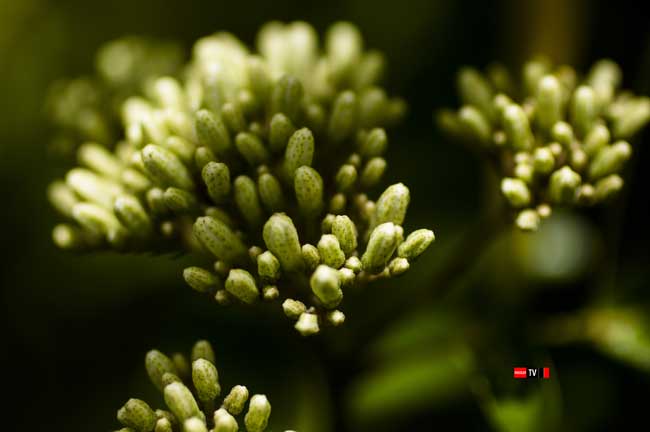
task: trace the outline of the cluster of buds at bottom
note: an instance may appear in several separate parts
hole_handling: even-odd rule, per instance
[[[266,431],[272,407],[264,394],[256,394],[249,397],[249,391],[245,386],[236,385],[223,398],[217,369],[215,365],[215,355],[209,341],[198,341],[191,350],[191,362],[182,354],[178,353],[168,356],[157,350],[150,350],[145,357],[145,365],[147,373],[153,384],[162,392],[167,409],[152,409],[149,404],[139,399],[130,399],[117,412],[117,419],[124,427],[117,432],[237,432],[242,422],[247,432],[261,432]]]
[[[142,93],[151,80],[164,75],[178,75],[182,62],[182,51],[176,43],[161,41],[139,37],[131,36],[112,40],[102,45],[95,58],[95,71],[93,75],[55,82],[50,89],[46,101],[46,111],[53,129],[52,147],[55,152],[67,156],[72,156],[81,142],[92,141],[110,148],[114,146],[119,135],[119,114],[121,104],[126,97]]]
[[[402,227],[410,199],[409,189],[401,183],[388,187],[375,203],[367,194],[379,184],[388,164],[383,156],[389,141],[384,128],[398,120],[405,108],[402,100],[389,98],[377,84],[384,65],[380,53],[364,51],[359,31],[349,23],[335,23],[327,33],[324,50],[320,51],[316,32],[307,24],[298,22],[286,25],[272,22],[260,30],[257,55],[230,34],[220,33],[198,40],[182,81],[167,76],[151,81],[146,97],[129,97],[122,106],[123,138],[112,151],[93,143],[82,144],[77,153],[80,166],[69,171],[63,180],[52,183],[48,192],[51,202],[70,222],[56,226],[52,236],[59,247],[75,250],[110,248],[121,251],[183,251],[203,253],[205,265],[186,269],[183,276],[190,286],[224,304],[234,301],[249,304],[261,299],[280,302],[287,316],[296,319],[296,330],[305,335],[317,333],[322,323],[341,324],[345,315],[337,309],[345,287],[383,276],[399,276],[434,239],[431,230],[418,230],[406,237]]]
[[[579,77],[573,69],[567,66],[554,67],[546,60],[535,60],[524,64],[521,83],[516,83],[505,68],[499,65],[491,65],[484,74],[470,67],[459,71],[457,84],[463,105],[457,112],[445,110],[438,115],[439,125],[453,136],[472,144],[481,151],[492,154],[497,162],[499,173],[502,177],[501,191],[507,201],[516,212],[516,225],[523,230],[536,231],[541,219],[550,215],[552,205],[589,206],[604,202],[616,194],[624,186],[620,171],[633,152],[628,140],[650,120],[650,98],[636,96],[629,92],[620,90],[622,74],[618,65],[607,59],[596,63],[585,77]]]

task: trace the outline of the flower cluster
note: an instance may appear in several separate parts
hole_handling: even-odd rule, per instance
[[[382,156],[389,142],[384,128],[399,120],[405,109],[403,101],[391,98],[377,85],[385,63],[379,52],[365,51],[358,29],[347,23],[337,23],[329,29],[322,52],[314,29],[301,21],[286,25],[273,22],[260,30],[257,55],[230,34],[220,33],[198,40],[182,80],[162,76],[149,84],[145,97],[128,97],[122,107],[123,138],[112,151],[95,143],[85,143],[77,150],[80,166],[69,171],[63,181],[54,182],[48,191],[52,204],[73,222],[59,225],[53,231],[54,242],[61,248],[83,250],[107,247],[122,251],[203,251],[207,265],[186,268],[183,277],[192,288],[213,298],[220,304],[282,299],[285,314],[296,321],[295,327],[303,336],[317,333],[322,323],[341,324],[345,317],[337,308],[343,297],[342,288],[403,273],[434,239],[433,231],[422,229],[405,236],[402,226],[410,199],[409,189],[400,183],[388,187],[375,202],[366,194],[379,183],[388,163]]]
[[[578,77],[575,71],[567,66],[554,67],[546,60],[535,60],[524,65],[522,85],[517,87],[506,69],[499,65],[493,65],[483,74],[472,68],[463,68],[458,74],[458,88],[463,105],[457,112],[443,110],[438,117],[440,126],[454,136],[474,144],[481,150],[494,156],[501,180],[501,191],[510,206],[517,211],[516,224],[522,230],[535,231],[541,219],[550,215],[552,205],[589,206],[603,202],[617,193],[624,186],[620,172],[633,151],[628,140],[650,120],[650,98],[637,96],[625,91],[619,91],[622,75],[618,65],[609,60],[602,60],[595,64],[584,79]]]
[[[234,386],[220,404],[216,403],[221,394],[218,371],[215,365],[215,355],[209,341],[198,341],[193,347],[191,353],[191,365],[183,354],[175,353],[170,357],[157,350],[150,350],[145,357],[145,367],[150,380],[163,394],[168,410],[153,409],[145,402],[139,399],[130,399],[117,412],[117,419],[124,427],[117,432],[171,432],[175,431],[192,432],[236,432],[240,429],[236,417],[243,413],[248,401],[248,409],[243,418],[243,422],[248,432],[262,432],[266,430],[271,412],[271,406],[266,396],[261,394],[255,394],[249,399],[249,391],[245,386],[239,385]]]

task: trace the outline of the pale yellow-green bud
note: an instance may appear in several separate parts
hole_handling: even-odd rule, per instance
[[[493,119],[493,107],[492,103],[493,97],[493,91],[491,86],[480,72],[473,68],[468,67],[464,67],[458,72],[457,85],[462,102],[467,105],[475,106],[481,111],[482,115],[488,119]]]
[[[207,360],[203,359],[197,359],[192,364],[192,381],[196,390],[196,393],[200,401],[204,402],[210,402],[220,395],[221,390],[218,379],[218,372],[214,364]]]
[[[518,208],[527,206],[531,201],[531,196],[530,191],[525,182],[519,179],[509,178],[504,178],[501,183],[501,191],[512,207]]]
[[[65,181],[68,186],[78,195],[84,199],[108,209],[113,209],[114,198],[123,193],[123,189],[117,184],[99,176],[90,171],[83,168],[74,168],[67,173]]]
[[[332,224],[332,233],[338,240],[342,250],[347,255],[351,254],[357,247],[357,230],[353,221],[347,215],[337,215]]]
[[[214,412],[214,427],[213,432],[238,432],[239,428],[236,420],[226,409],[222,408]]]
[[[595,185],[595,198],[597,202],[605,201],[616,195],[622,188],[624,183],[622,178],[616,174],[612,174],[598,180]]]
[[[323,263],[334,268],[338,268],[342,266],[345,261],[345,254],[341,248],[338,240],[336,236],[331,234],[323,234],[320,239],[317,246],[320,257]]]
[[[144,166],[147,172],[154,181],[160,186],[168,187],[169,186],[190,190],[194,188],[194,182],[190,173],[186,167],[178,157],[170,151],[159,146],[150,144],[144,147],[141,153]]]
[[[195,145],[180,137],[176,136],[170,136],[163,142],[163,147],[175,154],[182,162],[186,164],[190,164],[194,156],[195,152]]]
[[[231,390],[224,400],[223,403],[223,408],[227,410],[231,414],[236,416],[240,414],[243,410],[248,399],[249,395],[248,389],[244,386],[236,385]]]
[[[280,294],[278,289],[277,286],[271,285],[267,285],[262,288],[262,296],[265,301],[271,301],[275,300],[280,297],[279,296]]]
[[[549,174],[553,169],[555,165],[555,159],[551,150],[547,147],[540,147],[535,149],[533,157],[533,164],[535,172],[542,174]]]
[[[229,132],[222,118],[218,115],[208,110],[201,110],[196,113],[196,123],[195,121],[196,134],[200,145],[208,148],[213,151],[216,155],[221,156],[226,155],[231,151],[232,144]]]
[[[356,278],[356,275],[354,271],[348,268],[344,267],[343,267],[338,270],[339,278],[341,286],[345,287],[352,286]]]
[[[581,176],[569,167],[566,166],[552,173],[549,183],[549,196],[552,201],[556,203],[570,203],[574,201],[576,197],[576,193],[577,189],[581,183]]]
[[[61,181],[55,181],[48,186],[47,193],[49,201],[62,215],[70,217],[72,214],[72,210],[75,204],[79,202],[79,200],[72,189],[63,182]]]
[[[374,186],[379,183],[386,169],[387,165],[386,160],[382,157],[374,157],[367,162],[361,173],[360,178],[360,183],[363,188],[370,188]]]
[[[357,125],[358,119],[358,101],[354,92],[350,91],[344,91],[337,96],[332,107],[331,114],[328,125],[328,135],[333,142],[337,143],[341,142],[350,137]]]
[[[306,217],[313,217],[319,214],[323,208],[323,180],[317,171],[310,167],[306,166],[302,166],[295,171],[294,184],[294,189],[300,210]]]
[[[574,135],[573,128],[567,122],[561,121],[556,123],[553,127],[551,135],[552,135],[552,139],[556,141],[566,148],[569,148],[572,143],[574,139]]]
[[[183,426],[183,432],[209,432],[203,420],[196,417],[192,417],[184,421]]]
[[[79,163],[102,175],[115,179],[119,179],[124,167],[122,163],[110,152],[104,147],[95,143],[87,143],[78,148],[77,154]]]
[[[272,152],[277,153],[283,151],[287,145],[290,138],[295,133],[295,128],[287,116],[281,113],[277,113],[272,118],[270,123],[269,138],[269,145]]]
[[[151,219],[138,199],[132,195],[121,195],[116,198],[114,205],[114,212],[118,219],[129,231],[132,234],[139,237],[145,237],[151,233],[152,229]]]
[[[163,197],[165,205],[171,211],[178,214],[191,212],[196,209],[198,204],[196,196],[191,192],[174,187],[170,187],[165,190]]]
[[[332,325],[336,327],[341,325],[345,322],[345,317],[344,313],[338,310],[327,311],[326,317],[327,321]]]
[[[239,152],[250,165],[257,166],[266,162],[269,158],[269,153],[260,138],[253,134],[248,132],[240,132],[236,137],[236,146]]]
[[[226,290],[232,295],[245,303],[250,304],[254,303],[259,298],[259,292],[254,279],[248,271],[241,269],[232,269],[230,272],[226,281],[225,286]]]
[[[258,273],[261,278],[267,281],[272,282],[277,280],[280,276],[280,263],[276,257],[269,251],[265,251],[257,257],[257,263]]]
[[[283,113],[294,123],[298,120],[304,92],[302,85],[298,79],[292,76],[285,75],[276,82],[271,91],[271,113]]]
[[[597,117],[598,111],[595,92],[588,86],[580,86],[575,90],[571,106],[571,118],[577,137],[584,137],[591,129]]]
[[[154,430],[154,432],[173,432],[172,422],[168,419],[163,417],[164,418],[159,418],[156,423]]]
[[[202,268],[193,266],[184,269],[183,274],[184,280],[195,290],[202,293],[214,291],[220,286],[220,281],[217,276]]]
[[[301,302],[297,300],[290,299],[286,299],[282,305],[283,310],[286,316],[291,319],[297,320],[306,310],[306,306]]]
[[[290,138],[286,148],[284,163],[285,170],[288,176],[293,180],[296,170],[302,166],[311,166],[314,153],[314,139],[311,131],[306,128],[302,128],[293,133]]]
[[[120,423],[137,431],[151,431],[154,429],[156,421],[156,416],[154,412],[147,403],[141,400],[132,398],[128,400],[124,406],[117,411],[117,418]]]
[[[435,236],[433,231],[426,229],[420,229],[413,232],[407,237],[405,241],[400,244],[398,248],[398,256],[406,259],[412,261],[423,253],[435,239]]]
[[[279,181],[270,173],[263,173],[258,179],[258,189],[261,202],[268,211],[273,212],[278,212],[284,210],[286,205],[283,191]]]
[[[194,154],[194,162],[196,166],[199,170],[203,170],[203,169],[208,163],[218,161],[214,153],[210,148],[206,147],[198,147]]]
[[[333,268],[326,265],[319,265],[310,278],[310,285],[313,292],[326,308],[330,309],[335,307],[341,302],[343,295],[340,286],[339,273]]]
[[[356,273],[360,272],[362,268],[362,264],[359,258],[355,256],[352,256],[346,260],[345,267],[351,270]]]
[[[192,362],[193,362],[199,359],[204,359],[214,364],[216,360],[215,354],[213,349],[210,343],[206,340],[198,340],[193,346],[191,352],[191,358]]]
[[[275,256],[280,262],[283,271],[292,272],[300,271],[304,268],[304,264],[298,234],[291,218],[281,213],[277,213],[270,217],[264,226],[263,233],[264,241],[267,247]]]
[[[540,127],[545,131],[549,131],[555,123],[561,119],[562,99],[562,91],[558,79],[552,75],[546,75],[538,82],[537,94],[536,119]]]
[[[221,108],[221,114],[225,123],[227,127],[233,134],[237,134],[241,132],[246,129],[246,122],[240,107],[237,104],[229,102],[225,102]]]
[[[502,118],[505,133],[506,133],[508,140],[513,149],[518,151],[523,150],[527,150],[531,148],[534,142],[528,119],[524,111],[517,104],[510,104],[505,110]]]
[[[399,257],[393,259],[388,266],[389,272],[391,276],[399,276],[405,272],[409,269],[410,265],[408,260],[404,258]]]
[[[609,143],[610,139],[610,133],[608,128],[604,125],[600,124],[596,124],[586,136],[583,142],[583,149],[588,156],[592,157],[596,154]]]
[[[228,166],[222,163],[212,162],[208,162],[203,168],[201,173],[211,199],[218,204],[226,201],[230,192],[231,187],[230,180],[230,172]]]
[[[150,350],[145,357],[145,367],[148,375],[153,384],[159,389],[163,390],[162,376],[166,373],[176,374],[176,369],[171,359],[159,351],[155,350]]]
[[[404,221],[410,200],[410,191],[403,183],[398,183],[388,187],[382,194],[377,201],[375,211],[372,218],[372,227],[376,226],[386,222],[391,222],[397,225],[401,225]]]
[[[237,176],[233,184],[233,191],[235,202],[242,216],[251,227],[258,227],[263,221],[263,212],[257,191],[257,188],[255,183],[249,176]]]
[[[521,211],[518,215],[515,222],[518,228],[524,231],[535,231],[539,228],[540,218],[538,214],[535,210],[527,209]]]
[[[339,170],[336,175],[336,179],[337,190],[342,192],[346,192],[350,190],[356,182],[357,178],[357,170],[353,165],[349,164],[343,164]]]
[[[193,229],[193,233],[200,243],[218,259],[233,263],[241,262],[247,253],[246,247],[239,237],[225,224],[219,220],[209,216],[199,217],[194,224]]]
[[[396,225],[391,222],[387,222],[376,227],[372,232],[365,252],[361,258],[363,269],[371,273],[377,273],[383,270],[391,257],[397,246],[399,238],[398,231]]]
[[[266,429],[271,412],[271,406],[266,396],[257,394],[251,397],[249,404],[249,408],[244,420],[248,432],[262,432]]]
[[[303,259],[308,270],[314,270],[321,260],[320,255],[318,249],[314,246],[310,244],[303,245],[301,250],[302,252]]]
[[[491,126],[483,113],[474,106],[469,105],[465,105],[458,111],[458,119],[462,127],[470,134],[473,139],[477,140],[480,144],[485,144],[489,142],[491,135]]]
[[[383,155],[388,145],[388,141],[386,133],[383,128],[375,128],[370,131],[367,135],[361,146],[359,151],[361,155],[367,158],[377,157]]]
[[[318,323],[318,319],[317,315],[311,313],[303,312],[299,317],[294,327],[302,336],[308,336],[316,334],[320,331]]]
[[[616,173],[620,171],[626,161],[630,158],[632,151],[631,146],[626,141],[619,141],[609,146],[607,146],[601,149],[595,156],[589,167],[589,177],[592,179],[598,179],[607,175]]]
[[[168,385],[164,388],[164,396],[165,402],[171,411],[179,420],[183,422],[187,419],[193,417],[199,417],[201,414],[198,405],[191,392],[185,385],[180,382],[175,382]]]

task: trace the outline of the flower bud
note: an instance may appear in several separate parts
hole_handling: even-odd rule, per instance
[[[102,175],[115,179],[119,179],[124,167],[122,163],[111,153],[104,147],[98,144],[92,143],[87,143],[78,148],[77,154],[79,163]]]
[[[204,422],[200,419],[196,417],[192,417],[184,421],[183,426],[183,432],[209,432]]]
[[[370,188],[378,184],[382,177],[385,171],[387,164],[386,160],[381,157],[376,157],[369,160],[366,164],[364,168],[361,173],[360,179],[360,183],[363,188]]]
[[[574,91],[571,109],[571,120],[578,137],[584,137],[591,129],[598,113],[597,111],[596,98],[595,92],[588,86],[580,86]]]
[[[190,164],[193,159],[195,151],[195,145],[184,139],[180,137],[176,136],[169,136],[163,144],[163,147],[175,154],[185,164]]]
[[[308,217],[313,217],[319,214],[323,208],[323,180],[317,171],[310,167],[306,166],[302,166],[295,171],[294,186],[297,201],[302,214]]]
[[[209,271],[199,267],[192,266],[184,269],[183,276],[187,284],[195,290],[202,293],[209,292],[217,289],[220,284],[218,277],[214,275]]]
[[[172,424],[169,419],[165,418],[159,418],[156,423],[155,425],[154,432],[173,432],[173,429]]]
[[[213,151],[216,155],[220,156],[227,155],[230,151],[232,144],[230,136],[227,128],[221,117],[211,111],[203,109],[197,112],[195,122],[196,134],[200,145],[208,148]]]
[[[156,416],[154,412],[147,403],[141,400],[132,398],[128,400],[124,406],[117,411],[117,420],[125,426],[135,429],[137,431],[151,431],[154,429],[156,421]]]
[[[527,209],[521,211],[518,215],[515,222],[518,228],[524,231],[537,231],[540,222],[540,218],[538,214],[535,210]]]
[[[173,186],[182,189],[190,190],[194,188],[194,182],[190,173],[186,167],[174,153],[159,146],[150,144],[144,147],[141,153],[145,169],[152,179],[160,186]]]
[[[206,147],[198,147],[194,154],[194,161],[195,165],[199,170],[203,170],[203,169],[208,163],[218,161],[215,155],[210,148]]]
[[[338,191],[342,192],[346,192],[350,190],[354,185],[357,179],[357,172],[356,168],[352,165],[348,164],[343,164],[337,173],[335,178]]]
[[[332,107],[331,114],[328,125],[328,135],[332,142],[339,143],[350,137],[354,129],[357,125],[358,117],[358,101],[354,92],[350,91],[343,91],[335,99]]]
[[[203,359],[197,359],[192,364],[192,380],[199,400],[204,403],[213,401],[220,394],[221,390],[218,380],[218,372],[214,364],[207,360]]]
[[[626,139],[634,135],[650,121],[650,98],[646,97],[642,97],[629,102],[625,109],[624,114],[619,116],[614,122],[613,127],[613,132],[616,137]]]
[[[124,230],[120,223],[113,213],[100,206],[85,202],[81,202],[73,206],[72,217],[77,223],[87,230],[97,235],[107,238],[113,233],[123,232]]]
[[[404,221],[410,200],[410,193],[408,188],[402,183],[398,183],[388,187],[382,194],[377,201],[376,205],[376,209],[372,218],[372,225],[373,227],[386,222],[391,222],[397,225],[401,225]]]
[[[622,188],[624,183],[622,178],[616,174],[612,174],[598,180],[595,185],[595,198],[596,202],[602,202],[607,200],[616,195]]]
[[[367,158],[371,158],[381,156],[385,151],[388,145],[388,141],[386,133],[383,128],[375,128],[370,131],[367,136],[363,142],[360,149],[360,154]]]
[[[260,199],[267,210],[271,212],[278,212],[284,210],[286,206],[284,195],[282,188],[278,180],[270,173],[263,173],[258,179],[258,187]]]
[[[232,295],[245,303],[250,304],[254,303],[260,295],[254,279],[250,273],[242,269],[232,269],[230,272],[226,281],[225,286],[226,290]]]
[[[336,236],[331,234],[326,234],[321,236],[317,246],[320,257],[323,263],[329,266],[337,269],[342,266],[345,261],[345,254],[341,248],[338,240]]]
[[[377,273],[383,270],[386,264],[393,254],[397,246],[398,240],[398,235],[396,227],[392,222],[387,222],[376,227],[372,232],[365,252],[361,258],[363,269],[371,273]]]
[[[198,203],[194,194],[185,190],[173,187],[170,187],[165,190],[163,197],[166,207],[173,212],[177,214],[187,213],[192,211],[197,208]]]
[[[267,281],[273,282],[277,280],[280,276],[280,263],[276,257],[269,251],[265,251],[257,257],[257,263],[258,273],[261,278]]]
[[[542,174],[549,174],[553,169],[555,165],[555,159],[551,150],[547,147],[540,147],[536,149],[535,148],[533,165],[536,172]]]
[[[492,103],[493,97],[493,91],[491,86],[482,74],[474,68],[464,67],[458,72],[457,82],[457,86],[462,102],[466,105],[474,106],[480,110],[483,116],[488,119],[492,119],[493,113]]]
[[[420,229],[413,232],[407,237],[405,241],[400,244],[398,248],[398,256],[407,259],[408,261],[412,261],[424,252],[435,239],[433,231],[426,229]]]
[[[294,124],[298,119],[303,99],[303,88],[301,83],[296,77],[285,75],[278,80],[273,87],[271,94],[271,113],[284,113]]]
[[[537,95],[536,118],[539,125],[543,130],[550,130],[555,123],[561,120],[562,96],[562,91],[558,79],[552,75],[546,75],[539,81],[537,89]]]
[[[238,432],[239,428],[236,420],[225,408],[221,408],[214,412],[214,427],[213,432]]]
[[[323,306],[329,309],[336,307],[341,301],[343,297],[343,294],[340,288],[339,274],[335,269],[326,265],[319,265],[315,272],[312,275],[310,279],[310,285],[313,292],[316,296],[323,304]]]
[[[317,267],[321,260],[320,255],[318,249],[314,246],[310,244],[303,245],[301,250],[304,262],[308,270],[313,270]]]
[[[259,137],[249,132],[240,132],[236,137],[236,146],[239,152],[250,165],[255,166],[265,163],[269,158],[269,153]]]
[[[581,176],[566,166],[552,173],[549,183],[549,196],[552,201],[556,203],[570,203],[574,201],[576,196],[576,191],[581,182]]]
[[[362,264],[359,258],[355,256],[351,256],[351,257],[347,259],[345,263],[345,267],[351,270],[356,273],[360,272],[362,268]]]
[[[408,260],[404,258],[399,257],[394,259],[389,263],[388,267],[390,275],[393,277],[401,275],[409,269],[410,265]]]
[[[231,390],[224,400],[223,403],[223,407],[231,414],[235,416],[240,414],[243,410],[248,399],[249,395],[248,389],[244,386],[236,385]]]
[[[293,180],[296,170],[302,166],[311,166],[314,153],[314,139],[311,131],[306,128],[302,128],[293,133],[290,138],[285,151],[284,167],[287,174]]]
[[[316,334],[319,332],[318,318],[315,314],[304,312],[299,317],[294,327],[302,336],[308,336]]]
[[[527,150],[531,148],[533,144],[533,138],[527,116],[521,108],[515,104],[510,104],[505,110],[503,116],[503,126],[509,142],[513,149],[518,151],[523,150]]]
[[[226,164],[214,162],[208,162],[203,168],[201,172],[202,177],[207,187],[208,193],[213,202],[219,204],[224,203],[227,199],[231,189],[229,168]]]
[[[570,147],[574,139],[574,135],[573,128],[567,122],[561,121],[556,123],[553,127],[551,135],[552,135],[552,139],[556,141],[566,148]]]
[[[100,177],[88,170],[81,168],[74,168],[66,174],[66,184],[78,195],[82,198],[110,210],[113,208],[114,199],[123,192],[122,188],[117,184]]]
[[[277,113],[272,118],[270,123],[269,138],[269,145],[272,152],[277,153],[283,151],[287,145],[290,138],[295,133],[295,128],[287,116],[281,113]]]
[[[609,143],[610,139],[610,133],[608,128],[604,125],[600,124],[596,124],[586,136],[583,142],[583,149],[588,156],[592,157],[596,154]]]
[[[193,229],[194,236],[199,240],[202,245],[218,259],[233,263],[241,262],[247,253],[246,247],[236,234],[225,224],[219,220],[209,216],[199,217],[194,224]]]
[[[163,390],[162,378],[165,373],[169,373],[176,374],[176,369],[171,359],[164,354],[157,350],[150,350],[145,357],[145,367],[149,377],[152,382],[158,389]]]
[[[79,202],[79,200],[72,189],[63,182],[61,181],[55,181],[48,186],[47,193],[49,201],[62,215],[70,217],[72,214],[72,209],[75,204]]]
[[[458,111],[458,119],[462,128],[468,132],[472,138],[482,144],[486,144],[489,142],[491,135],[491,127],[488,121],[481,111],[474,106],[469,105],[465,105]]]
[[[618,141],[610,146],[606,146],[599,151],[594,158],[589,167],[589,177],[592,179],[598,179],[607,175],[617,173],[621,170],[625,162],[630,158],[632,151],[631,147],[626,141]]]
[[[531,195],[527,185],[521,179],[508,178],[504,178],[501,183],[501,191],[511,205],[516,208],[527,206],[531,200]]]
[[[225,102],[221,108],[221,114],[224,122],[229,130],[234,134],[238,134],[246,129],[246,122],[244,118],[243,114],[240,108],[237,104],[230,102]]]
[[[114,212],[120,222],[134,235],[140,237],[145,237],[151,233],[152,229],[151,219],[138,199],[132,195],[121,195],[116,198],[114,205]]]
[[[197,417],[201,415],[198,405],[191,392],[185,385],[180,382],[175,382],[168,385],[164,388],[164,398],[166,404],[174,415],[182,422],[191,417]]]
[[[236,178],[233,185],[233,191],[235,202],[241,214],[250,227],[258,227],[263,222],[263,211],[259,199],[255,183],[250,177],[242,175]]]
[[[199,359],[204,359],[214,364],[216,360],[213,348],[209,342],[205,340],[199,340],[193,345],[191,353],[191,358],[192,362],[193,362]]]
[[[345,320],[345,316],[342,311],[337,310],[327,311],[326,317],[327,321],[332,325],[336,327],[339,326],[343,324]]]
[[[332,234],[337,238],[342,250],[346,255],[350,255],[357,247],[357,231],[354,223],[347,215],[340,215],[335,217],[332,227]]]
[[[263,231],[263,235],[264,241],[267,247],[280,262],[283,271],[290,272],[294,272],[302,270],[304,265],[302,255],[298,234],[291,218],[281,213],[277,213],[270,217],[264,226]]]
[[[266,429],[271,412],[271,406],[266,396],[257,394],[251,397],[249,404],[249,409],[244,419],[247,431],[250,432],[262,432]]]

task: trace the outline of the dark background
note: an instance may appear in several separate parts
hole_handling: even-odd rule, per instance
[[[483,67],[496,58],[517,69],[528,56],[543,52],[558,62],[573,63],[581,72],[600,57],[612,57],[624,70],[624,85],[638,93],[650,94],[650,16],[632,1],[505,1],[493,2],[419,0],[404,2],[373,0],[307,2],[301,1],[194,1],[170,2],[113,0],[106,2],[27,0],[0,0],[0,179],[3,264],[0,269],[3,372],[4,430],[44,430],[83,431],[116,428],[115,411],[129,396],[158,401],[152,386],[147,384],[142,359],[148,348],[186,352],[197,337],[213,340],[225,389],[239,382],[268,395],[274,407],[273,427],[322,432],[343,424],[350,430],[487,430],[489,426],[477,402],[466,391],[418,393],[416,386],[397,387],[418,400],[408,409],[392,410],[380,390],[371,390],[369,398],[356,397],[377,371],[379,387],[390,389],[391,363],[405,356],[414,359],[409,365],[427,375],[427,348],[437,343],[429,334],[413,346],[383,354],[382,347],[392,347],[381,313],[372,313],[397,296],[422,295],[422,316],[435,316],[437,308],[428,289],[399,292],[400,286],[380,285],[350,301],[349,330],[324,335],[325,343],[301,340],[278,315],[261,310],[221,309],[186,289],[179,272],[190,259],[168,256],[122,256],[106,253],[80,256],[57,251],[49,239],[57,218],[45,199],[45,188],[52,179],[62,176],[70,163],[48,152],[49,130],[42,106],[47,89],[53,79],[93,73],[93,54],[103,42],[129,33],[178,40],[188,52],[195,39],[218,30],[229,30],[251,45],[259,26],[269,20],[307,20],[321,33],[335,20],[348,19],[361,27],[367,46],[385,51],[389,64],[386,88],[406,99],[411,107],[406,122],[391,134],[388,181],[404,180],[412,190],[409,227],[432,226],[438,238],[431,251],[402,281],[404,286],[424,286],[455,240],[479,217],[483,187],[479,160],[461,147],[447,141],[431,123],[434,109],[457,105],[453,76],[465,64]],[[509,235],[502,246],[474,270],[478,275],[465,288],[464,323],[486,322],[498,329],[492,348],[496,356],[475,358],[476,367],[497,380],[510,377],[515,362],[526,358],[529,334],[522,331],[539,317],[580,308],[601,291],[633,303],[647,303],[650,276],[648,185],[650,133],[646,130],[635,144],[635,161],[627,172],[625,197],[616,202],[613,210],[560,215],[559,233],[536,249],[531,240]],[[588,431],[615,430],[645,417],[649,377],[584,345],[546,349],[537,358],[553,358],[554,382],[561,390],[562,430]],[[545,245],[542,255],[569,250],[568,254],[588,256],[559,277],[523,266],[525,276],[511,274],[508,258],[514,249],[529,257]],[[352,335],[363,335],[365,351],[342,368],[351,345]],[[613,260],[615,264],[605,283],[595,271]],[[505,300],[510,290],[529,290],[515,301]],[[445,337],[456,330],[443,326]],[[325,344],[329,355],[319,354]]]

